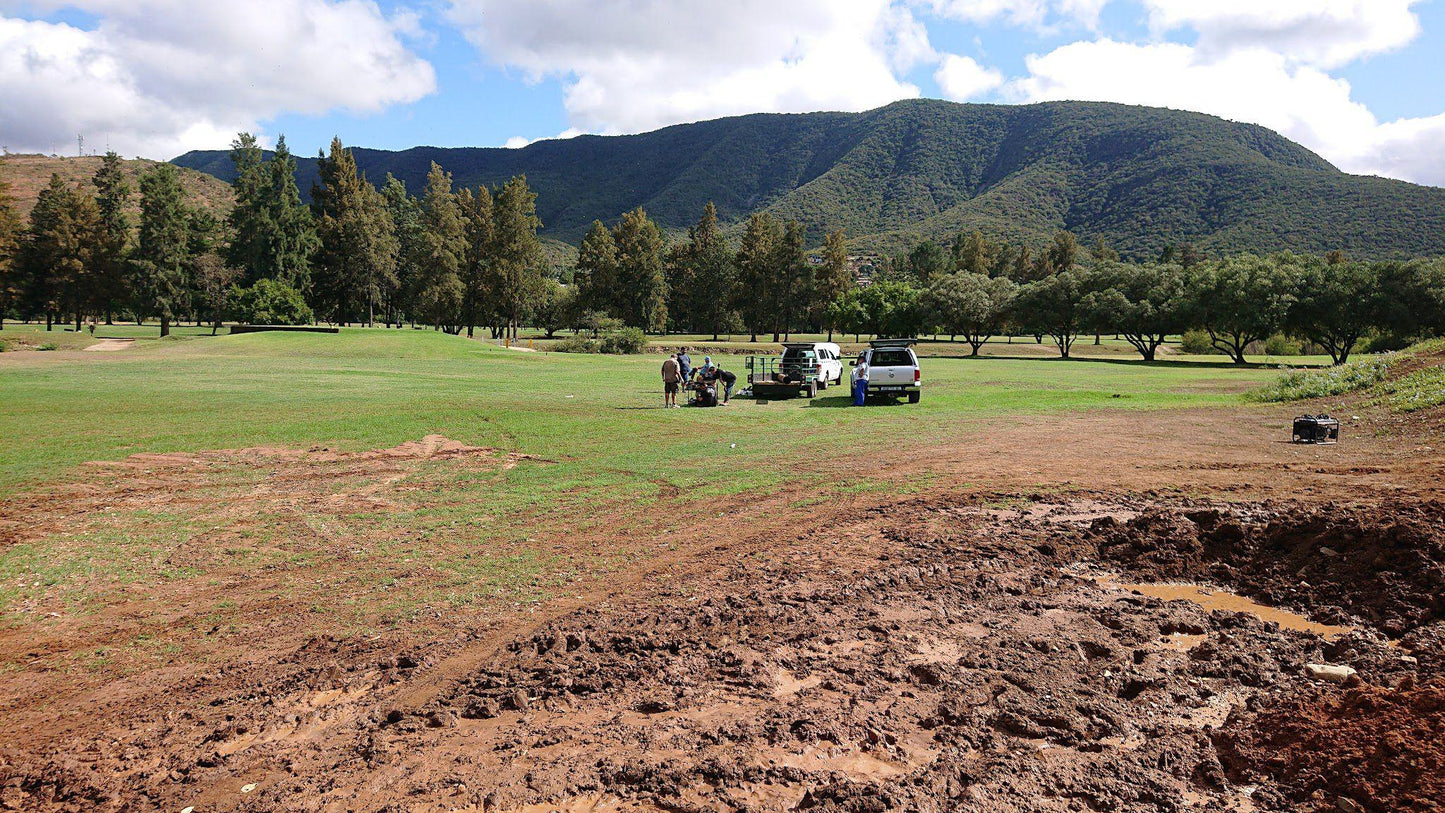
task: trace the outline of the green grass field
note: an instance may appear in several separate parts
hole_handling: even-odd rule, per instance
[[[1278,376],[1276,369],[1182,360],[1147,365],[1119,356],[1069,360],[1001,357],[925,359],[923,402],[850,408],[846,389],[830,389],[815,399],[765,402],[737,399],[728,408],[662,410],[657,354],[618,357],[519,352],[430,331],[354,329],[335,335],[265,333],[216,337],[188,334],[111,353],[21,352],[0,354],[0,491],[13,498],[65,487],[105,488],[117,472],[86,461],[116,461],[137,453],[189,452],[262,446],[370,451],[437,434],[464,443],[537,456],[541,461],[503,469],[468,469],[443,460],[421,462],[397,483],[341,465],[316,469],[335,481],[300,501],[249,502],[275,472],[261,467],[212,467],[184,476],[185,500],[88,513],[46,537],[0,550],[0,617],[41,624],[38,615],[9,615],[6,609],[56,601],[84,613],[154,584],[215,585],[230,574],[260,570],[279,580],[279,595],[326,585],[315,612],[346,614],[348,629],[370,629],[429,610],[494,598],[533,599],[579,576],[605,573],[619,558],[647,553],[621,544],[559,555],[554,542],[570,528],[604,534],[662,498],[681,509],[734,508],[785,483],[811,486],[820,496],[899,487],[883,470],[835,465],[834,460],[884,446],[903,451],[965,436],[1020,416],[1085,411],[1241,405],[1244,392]],[[325,504],[326,497],[379,490],[388,505]],[[241,613],[219,592],[210,615]],[[425,579],[411,562],[426,562]],[[742,373],[739,358],[723,362]]]
[[[848,410],[846,391],[833,389],[815,399],[760,403],[744,400],[719,410],[659,410],[658,356],[616,357],[516,352],[427,331],[355,330],[336,335],[260,334],[147,342],[120,353],[49,356],[37,353],[11,355],[0,369],[0,486],[12,488],[58,476],[82,461],[121,458],[128,454],[276,445],[335,444],[350,451],[384,447],[435,432],[460,441],[570,461],[567,469],[625,472],[636,477],[681,477],[692,484],[737,483],[739,478],[790,467],[812,447],[839,449],[906,438],[919,444],[958,431],[960,422],[1003,415],[1100,408],[1151,408],[1239,403],[1239,392],[1277,376],[1275,370],[1193,361],[1147,365],[1124,358],[928,358],[923,403]],[[730,462],[721,467],[712,457],[727,453]],[[740,371],[740,360],[724,360]]]

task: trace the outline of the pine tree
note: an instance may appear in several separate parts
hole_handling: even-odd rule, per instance
[[[398,258],[395,283],[391,290],[383,292],[383,301],[388,327],[394,322],[398,327],[409,314],[415,324],[415,315],[411,300],[416,274],[413,263],[421,254],[419,247],[421,232],[420,207],[415,198],[408,194],[405,184],[388,173],[382,189],[382,197],[394,227],[394,232],[398,242]]]
[[[57,174],[53,174],[47,188],[41,191],[32,212],[21,255],[22,273],[29,284],[28,297],[35,308],[46,313],[48,330],[58,315],[73,313],[78,330],[90,287],[96,251],[100,241],[100,215],[93,198],[67,186]]]
[[[410,264],[415,275],[412,281],[412,300],[417,316],[439,329],[445,326],[450,331],[458,324],[464,291],[460,275],[467,251],[466,222],[453,192],[451,175],[433,161],[427,179],[426,189],[419,208],[419,223]]]
[[[139,309],[159,317],[161,321],[160,336],[169,336],[171,322],[177,320],[189,305],[190,287],[186,271],[190,261],[191,219],[175,167],[169,164],[158,164],[141,178],[141,214],[140,237],[136,257],[139,281]]]
[[[313,286],[317,310],[338,322],[364,321],[368,326],[373,323],[377,306],[396,283],[399,246],[393,222],[384,198],[359,173],[351,151],[344,148],[339,139],[333,139],[329,158],[323,155],[318,163],[320,183],[312,189],[312,211],[316,224],[319,247],[315,256]]]
[[[310,261],[318,246],[314,221],[309,208],[303,205],[295,180],[295,162],[287,147],[284,136],[279,138],[273,158],[266,162],[253,134],[241,133],[232,146],[232,158],[238,177],[233,184],[235,204],[228,221],[233,238],[227,257],[232,265],[244,269],[247,285],[261,279],[274,279],[304,292],[309,286]]]
[[[669,255],[673,257],[672,274],[668,281],[669,302],[678,302],[676,310],[669,304],[669,313],[677,320],[684,321],[690,328],[712,333],[715,340],[721,330],[732,326],[737,320],[732,306],[735,299],[736,271],[734,257],[728,250],[718,222],[715,205],[709,202],[697,224],[690,228],[688,242]]]
[[[319,246],[314,221],[309,208],[303,205],[295,179],[295,162],[282,135],[278,140],[274,156],[269,163],[269,201],[271,208],[270,224],[272,228],[269,240],[263,276],[277,280],[304,292],[310,288],[310,265],[312,256]]]
[[[508,181],[495,195],[492,207],[492,247],[488,255],[488,287],[515,340],[523,315],[542,293],[543,273],[543,256],[536,230],[542,225],[536,214],[536,195],[528,186],[525,176],[516,176]]]
[[[814,318],[827,327],[829,342],[833,337],[834,328],[839,327],[827,316],[831,311],[830,306],[853,285],[854,281],[847,265],[847,244],[845,232],[840,229],[828,235],[823,249],[822,262],[814,272],[814,293],[813,308]]]
[[[127,257],[131,240],[129,219],[125,209],[131,194],[120,156],[111,150],[104,156],[101,167],[91,180],[97,191],[96,195],[101,227],[99,244],[95,259],[94,278],[90,304],[98,316],[103,315],[107,325],[112,323],[114,308],[128,297],[128,264]]]
[[[613,232],[613,239],[617,248],[617,285],[622,307],[622,318],[628,325],[648,331],[660,331],[665,329],[667,317],[666,301],[666,287],[663,268],[664,239],[660,229],[647,215],[641,206],[625,214]]]
[[[233,187],[234,205],[226,220],[231,239],[226,255],[229,265],[245,270],[245,284],[250,285],[262,277],[266,264],[268,236],[272,230],[267,191],[269,187],[262,152],[254,135],[242,132],[232,144],[231,158],[237,174]]]
[[[482,186],[475,191],[464,189],[458,193],[458,201],[466,220],[467,251],[462,273],[462,280],[464,291],[463,312],[468,338],[473,338],[475,326],[480,323],[492,326],[494,339],[500,335],[501,326],[505,317],[491,288],[490,272],[494,233],[493,224],[493,200],[489,188]]]
[[[0,330],[4,329],[4,321],[8,309],[17,304],[26,287],[21,274],[20,249],[22,226],[7,184],[0,178]]]
[[[772,324],[776,314],[775,304],[777,284],[773,271],[777,248],[783,237],[782,228],[766,211],[752,214],[747,223],[737,258],[738,277],[737,308],[753,342],[757,341],[757,334]]]
[[[777,279],[776,315],[780,322],[785,341],[807,311],[811,303],[813,295],[811,270],[808,264],[805,248],[805,228],[794,220],[785,225],[783,239],[777,245],[777,252],[774,258],[773,272]],[[776,325],[774,331],[774,341],[778,340]]]
[[[578,309],[585,313],[603,313],[619,317],[621,310],[617,289],[617,247],[611,231],[600,221],[594,221],[581,242],[575,270],[574,281],[578,288]]]

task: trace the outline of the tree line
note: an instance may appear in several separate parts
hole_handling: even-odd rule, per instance
[[[295,179],[296,165],[283,136],[268,160],[253,135],[241,134],[232,145],[234,206],[224,221],[188,202],[176,167],[159,163],[139,177],[139,222],[131,224],[127,208],[133,194],[118,155],[109,152],[89,184],[68,187],[56,174],[40,193],[27,223],[20,223],[7,191],[0,187],[0,329],[5,316],[45,319],[47,326],[73,319],[78,330],[86,318],[111,322],[118,315],[159,320],[163,337],[182,318],[217,325],[226,320],[300,325],[319,318],[338,324],[422,324],[455,333],[481,326],[514,334],[545,292],[546,268],[537,232],[536,197],[520,175],[498,188],[454,189],[451,176],[434,163],[419,198],[389,174],[379,189],[359,172],[351,152],[336,139],[319,160],[320,179],[304,203]]]
[[[844,232],[829,233],[820,249],[809,252],[804,226],[757,212],[744,223],[736,249],[727,240],[711,203],[683,238],[672,242],[640,206],[611,226],[595,221],[583,239],[569,281],[549,273],[537,233],[536,197],[521,175],[496,188],[454,189],[451,176],[434,162],[419,197],[389,174],[379,188],[370,184],[339,139],[319,159],[319,180],[304,204],[284,137],[268,161],[253,136],[241,134],[233,145],[235,205],[224,222],[187,202],[176,168],[159,163],[140,178],[140,223],[128,222],[129,190],[119,157],[109,153],[88,187],[71,188],[54,176],[23,225],[0,187],[0,313],[56,320],[112,317],[118,313],[160,320],[162,335],[182,317],[218,325],[228,319],[258,323],[418,324],[472,336],[476,327],[515,337],[520,326],[602,333],[624,326],[654,332],[770,334],[775,341],[806,330],[887,336],[938,334],[965,338],[975,353],[995,335],[1048,337],[1066,358],[1081,335],[1118,334],[1151,361],[1166,337],[1196,330],[1211,348],[1241,363],[1251,345],[1281,333],[1307,340],[1342,364],[1366,336],[1394,340],[1445,333],[1445,263],[1435,261],[1360,262],[1337,252],[1321,257],[1286,254],[1210,259],[1188,244],[1147,262],[1125,261],[1101,241],[1086,250],[1066,231],[1041,250],[991,241],[979,232],[960,233],[947,245],[924,239],[909,250],[877,262],[866,285],[855,278]]]

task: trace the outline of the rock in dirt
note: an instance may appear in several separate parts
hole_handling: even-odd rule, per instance
[[[1344,683],[1357,674],[1356,670],[1349,666],[1339,665],[1307,663],[1304,668],[1308,676],[1314,679],[1321,680],[1332,683]]]

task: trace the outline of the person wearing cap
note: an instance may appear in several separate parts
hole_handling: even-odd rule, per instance
[[[681,377],[681,381],[686,382],[690,381],[693,368],[693,364],[686,347],[681,347],[676,357],[680,368]]]

